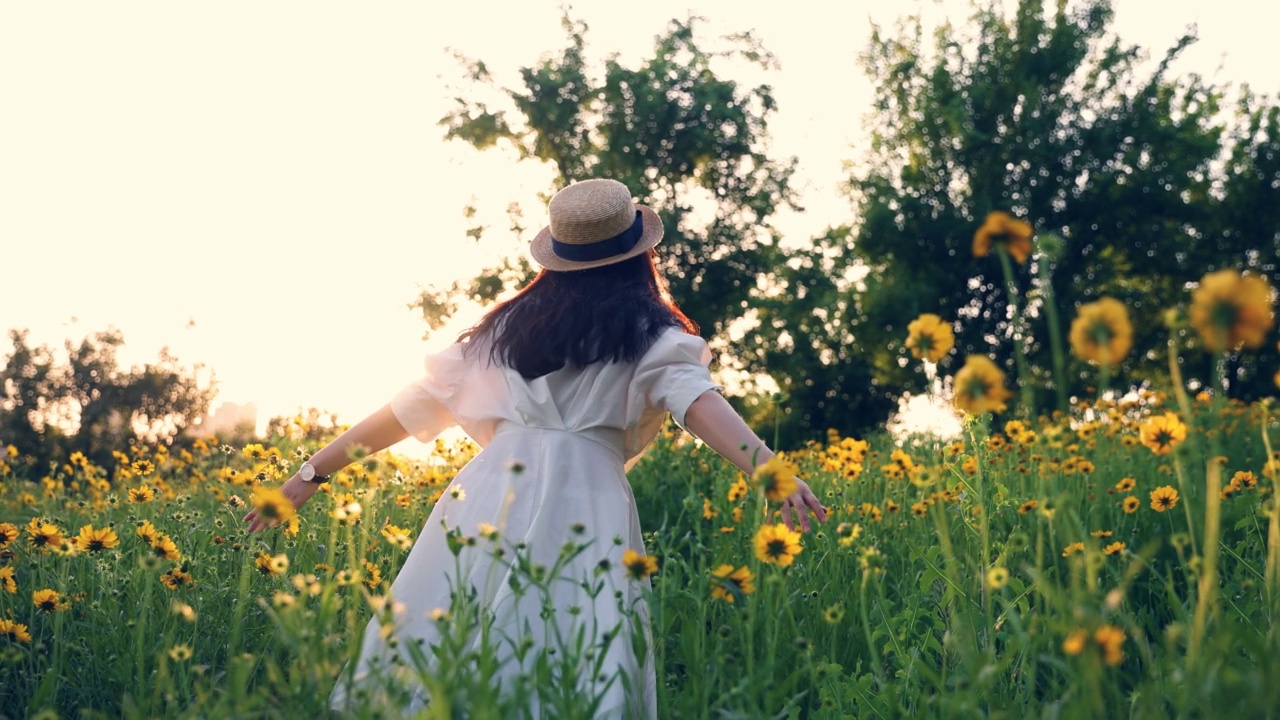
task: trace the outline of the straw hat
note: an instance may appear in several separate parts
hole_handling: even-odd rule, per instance
[[[619,262],[640,255],[656,245],[663,237],[663,223],[651,208],[634,204],[629,189],[618,181],[607,179],[590,179],[570,185],[561,190],[553,197],[548,206],[549,224],[531,242],[531,255],[543,268],[553,271],[569,271],[586,269]]]

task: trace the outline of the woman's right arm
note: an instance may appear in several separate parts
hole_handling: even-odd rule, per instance
[[[747,425],[719,392],[707,391],[700,395],[689,407],[685,414],[685,426],[696,436],[727,460],[749,475],[760,465],[775,455]],[[819,522],[826,522],[826,511],[806,483],[797,477],[797,491],[783,501],[782,508],[783,519],[787,527],[794,530],[792,513],[797,514],[802,531],[810,530],[808,511],[812,512]]]

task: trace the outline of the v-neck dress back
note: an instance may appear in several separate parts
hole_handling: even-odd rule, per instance
[[[376,614],[366,629],[351,686],[344,671],[329,700],[333,708],[344,708],[370,672],[391,670],[408,642],[419,643],[428,658],[441,633],[432,611],[449,609],[453,587],[474,587],[479,607],[492,614],[502,668],[498,673],[503,691],[510,691],[522,669],[512,650],[521,639],[537,648],[553,644],[551,637],[571,638],[581,629],[599,642],[606,632],[622,633],[606,646],[596,674],[587,671],[572,680],[600,700],[596,717],[656,719],[657,703],[652,631],[642,593],[651,583],[627,577],[622,561],[625,550],[645,551],[635,500],[623,468],[654,440],[669,412],[682,427],[688,407],[704,392],[720,389],[707,372],[711,354],[703,339],[668,327],[636,363],[595,363],[583,368],[566,367],[531,380],[508,368],[491,362],[483,339],[466,351],[459,342],[427,358],[425,375],[398,392],[390,406],[399,423],[420,441],[431,442],[447,428],[457,423],[483,450],[453,478],[433,510],[388,592],[398,609],[385,629]],[[513,591],[510,574],[511,552],[495,560],[493,545],[525,547],[531,561],[551,569],[569,542],[588,545],[564,566],[548,597]],[[448,547],[447,532],[453,529],[478,541],[463,546],[456,559]],[[418,688],[405,714],[421,709],[429,699],[426,688]],[[495,526],[502,537],[497,543],[479,537],[482,522]],[[631,633],[644,633],[643,656],[638,658]],[[604,590],[593,595],[586,589],[602,581]],[[544,600],[551,605],[550,616],[544,619]]]

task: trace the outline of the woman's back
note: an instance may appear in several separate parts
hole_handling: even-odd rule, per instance
[[[528,379],[514,369],[491,360],[487,337],[473,338],[479,347],[467,348],[460,342],[427,359],[425,377],[403,389],[392,401],[393,412],[406,430],[424,441],[434,437],[445,427],[455,422],[484,448],[500,430],[508,431],[517,427],[577,432],[594,439],[607,441],[623,463],[639,454],[655,438],[668,411],[682,425],[687,407],[703,392],[720,388],[711,379],[706,366],[712,357],[705,341],[671,326],[662,331],[636,362],[595,362],[579,368],[568,364],[556,371]]]

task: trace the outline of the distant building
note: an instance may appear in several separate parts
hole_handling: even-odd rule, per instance
[[[242,404],[227,402],[223,402],[211,413],[204,418],[200,423],[192,425],[188,431],[190,435],[205,436],[217,434],[231,435],[239,433],[253,434],[257,426],[257,408],[253,402]]]

